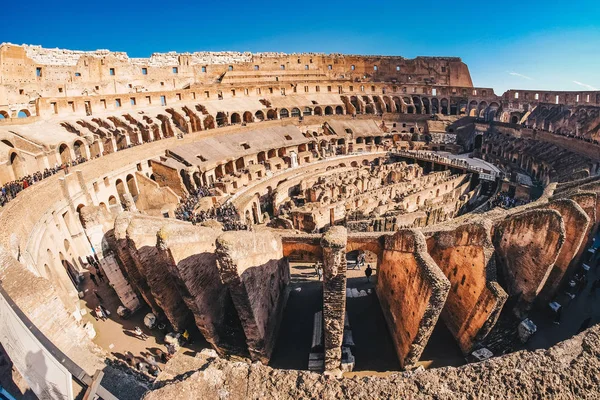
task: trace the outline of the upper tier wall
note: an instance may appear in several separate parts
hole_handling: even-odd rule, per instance
[[[425,83],[449,86],[460,86],[473,87],[468,67],[458,58],[434,57],[418,57],[412,60],[400,57],[309,54],[289,55],[274,53],[262,53],[258,54],[227,52],[222,53],[154,54],[150,59],[131,59],[124,53],[115,53],[103,50],[92,52],[80,52],[44,49],[37,47],[2,44],[0,48],[0,70],[2,74],[0,97],[0,104],[26,103],[33,98],[59,96],[76,96],[85,92],[93,95],[165,90],[165,88],[182,89],[192,84],[219,82],[230,73],[234,77],[239,72],[260,76],[255,81],[262,79],[261,74],[272,75],[284,75],[295,71],[302,75],[319,73],[330,79],[339,80],[396,81],[400,83]]]

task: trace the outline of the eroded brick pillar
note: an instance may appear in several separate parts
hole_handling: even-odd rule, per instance
[[[321,243],[323,250],[323,315],[325,359],[325,371],[332,371],[339,370],[341,365],[342,351],[341,347],[343,339],[346,302],[346,276],[347,268],[346,257],[347,231],[345,227],[334,226],[329,229],[322,238]]]
[[[275,342],[289,292],[288,288],[289,280],[289,264],[283,253],[281,238],[267,231],[228,231],[217,237],[215,254],[221,280],[227,287],[244,332],[249,353],[252,360],[268,364]]]

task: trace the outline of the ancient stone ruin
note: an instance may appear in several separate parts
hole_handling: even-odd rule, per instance
[[[1,318],[18,318],[0,327],[2,352],[38,397],[66,390],[122,399],[231,398],[379,398],[528,397],[597,398],[600,344],[597,313],[584,299],[595,299],[598,276],[596,249],[600,210],[600,91],[564,92],[513,90],[497,96],[492,89],[473,86],[468,67],[458,58],[214,52],[152,54],[150,58],[129,58],[127,53],[70,51],[4,43],[0,47],[0,167],[2,232],[0,243]],[[48,378],[22,350],[32,343],[65,379]]]

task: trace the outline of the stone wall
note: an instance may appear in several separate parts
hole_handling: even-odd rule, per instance
[[[229,291],[243,328],[251,358],[257,360],[268,363],[274,345],[282,315],[288,297],[289,267],[288,262],[283,256],[282,240],[267,231],[256,232],[252,231],[225,232],[217,239],[216,244],[217,263],[222,282],[228,287]]]
[[[427,252],[426,242],[421,232],[414,230],[401,230],[393,235],[386,237],[382,260],[379,265],[377,288],[377,292],[383,312],[392,336],[401,366],[405,368],[417,362],[434,328],[443,307],[451,284]]]
[[[179,223],[174,221],[161,227],[157,233],[158,239],[157,247],[160,258],[168,270],[187,307],[193,315],[196,325],[206,340],[222,355],[227,351],[238,354],[245,352],[238,350],[240,343],[239,338],[231,337],[231,330],[226,327],[226,317],[230,300],[228,291],[221,281],[216,263],[215,246],[216,237],[220,234],[219,230]]]
[[[179,202],[179,196],[177,196],[173,190],[168,187],[162,187],[156,182],[138,173],[136,175],[138,187],[140,192],[135,202],[138,209],[152,216],[162,216],[167,213],[170,217],[174,217],[174,212]]]
[[[427,239],[428,252],[450,281],[451,287],[441,315],[442,319],[455,338],[464,353],[469,353],[480,340],[484,338],[496,321],[507,297],[506,293],[496,281],[496,272],[494,254],[494,249],[491,239],[491,225],[490,221],[466,224],[437,231]]]
[[[590,223],[590,218],[582,208],[574,201],[570,199],[564,199],[560,200],[554,200],[547,205],[547,209],[556,210],[561,214],[565,228],[565,240],[552,269],[540,294],[540,299],[549,300],[553,294],[555,294],[567,271],[573,259],[575,258],[585,241]]]
[[[176,331],[183,332],[191,319],[190,313],[181,296],[165,262],[159,255],[159,251],[157,247],[157,233],[165,224],[178,224],[176,221],[139,215],[135,215],[130,221],[126,231],[126,247],[130,260],[125,258],[121,259],[122,264],[129,261],[134,264],[127,269],[135,268],[147,283],[151,296]],[[121,236],[116,236],[117,240],[121,240]]]
[[[510,296],[516,295],[525,303],[530,304],[540,292],[544,285],[557,258],[565,239],[565,226],[561,214],[554,210],[543,209],[527,211],[513,216],[496,224],[494,228],[494,244],[496,251],[496,260],[504,287]],[[539,234],[544,231],[544,235]]]

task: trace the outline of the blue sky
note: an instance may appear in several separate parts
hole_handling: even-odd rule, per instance
[[[600,87],[600,0],[504,2],[454,2],[431,0],[427,2],[387,1],[326,1],[276,2],[230,0],[226,1],[169,2],[152,0],[140,1],[46,1],[35,0],[26,2],[5,2],[0,19],[0,41],[84,50],[107,49],[126,52],[133,57],[147,57],[153,52],[215,50],[303,52],[398,55],[410,58],[420,55],[441,56],[459,56],[468,64],[475,85],[495,88],[498,94],[509,88],[549,90],[589,90]]]

